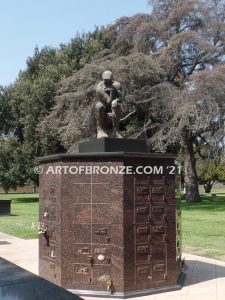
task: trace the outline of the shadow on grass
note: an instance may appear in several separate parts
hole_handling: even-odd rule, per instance
[[[38,197],[36,198],[32,197],[30,198],[11,198],[13,201],[13,203],[28,203],[39,202],[39,198]]]
[[[205,195],[201,197],[202,201],[200,202],[196,202],[186,203],[183,199],[181,202],[182,210],[189,210],[187,211],[194,210],[192,211],[196,210],[215,211],[225,211],[225,196],[223,193],[223,196],[217,196],[215,201],[212,201],[210,197],[205,196]]]

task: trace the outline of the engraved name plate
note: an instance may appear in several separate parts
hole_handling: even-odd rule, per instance
[[[78,274],[85,275],[89,275],[90,274],[88,268],[84,267],[82,268],[77,268],[76,273]]]
[[[149,227],[141,227],[137,228],[137,234],[148,234],[149,232]]]
[[[153,233],[164,233],[165,231],[165,230],[164,226],[153,226]]]
[[[137,195],[149,195],[149,186],[140,186],[136,188],[136,191]]]
[[[156,264],[155,266],[154,264],[153,270],[156,272],[164,271],[165,269],[165,265],[163,264]]]
[[[80,254],[86,255],[90,254],[90,252],[89,248],[81,248],[83,249],[78,249],[77,253]]]
[[[107,228],[102,228],[94,231],[94,235],[107,235],[108,231]]]
[[[157,207],[153,207],[152,209],[153,213],[159,215],[163,214],[165,210],[164,207],[159,207],[161,206]]]
[[[137,268],[137,273],[142,275],[143,274],[149,274],[149,266],[141,266]]]
[[[137,207],[136,211],[137,213],[137,215],[147,215],[148,213],[148,207]]]
[[[137,252],[138,254],[147,255],[149,254],[150,250],[149,246],[140,246],[137,248]]]
[[[165,191],[165,187],[163,186],[153,186],[152,189],[152,193],[155,194],[163,194]]]
[[[94,252],[96,253],[94,254],[107,254],[107,249],[105,248],[95,248]]]

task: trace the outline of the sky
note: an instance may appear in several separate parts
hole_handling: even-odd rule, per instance
[[[92,31],[97,26],[110,24],[122,16],[131,16],[138,13],[150,13],[150,8],[145,0],[114,0],[110,1],[104,0],[0,0],[0,37],[1,41],[0,56],[0,85],[5,86],[15,81],[18,75],[19,71],[26,68],[26,60],[29,56],[33,56],[35,46],[41,48],[45,45],[55,47],[62,43],[66,43],[78,33]]]

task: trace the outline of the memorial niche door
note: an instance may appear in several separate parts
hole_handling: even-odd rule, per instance
[[[116,296],[138,295],[140,290],[150,294],[156,287],[158,292],[161,287],[179,288],[177,281],[178,272],[176,266],[176,231],[175,216],[176,206],[174,195],[174,176],[166,173],[162,175],[138,175],[134,174],[120,175],[92,175],[88,174],[59,176],[54,186],[56,194],[53,193],[51,188],[55,178],[48,178],[50,175],[43,174],[44,178],[41,178],[42,189],[40,195],[40,213],[42,219],[45,211],[49,211],[49,215],[45,221],[49,228],[51,239],[46,254],[43,237],[40,240],[40,275],[78,294],[95,295],[108,295],[105,282],[99,279],[109,276],[112,280]],[[68,166],[91,165],[121,165],[136,166],[170,164],[175,163],[173,158],[166,159],[152,155],[141,157],[117,157],[113,160],[107,157],[101,158],[101,161],[86,158],[74,157],[72,162],[65,160],[62,164]],[[59,162],[51,163],[57,166]]]
[[[134,257],[135,270],[134,283],[136,289],[140,288],[149,288],[157,286],[165,286],[173,281],[175,285],[176,280],[175,276],[176,268],[175,252],[174,245],[176,233],[175,221],[174,186],[174,180],[173,176],[165,175],[157,175],[151,176],[137,175],[134,179],[134,205],[135,209],[134,218],[134,248],[135,246]],[[172,266],[172,272],[167,269]]]
[[[112,222],[114,227],[117,226],[117,222],[120,217],[114,210],[121,206],[119,204],[115,206],[116,201],[122,203],[122,189],[120,183],[118,186],[119,175],[116,181],[114,176],[108,175],[104,176],[98,175],[99,176],[90,175],[90,182],[81,183],[75,188],[79,190],[79,195],[87,195],[82,199],[78,195],[74,204],[73,203],[74,215],[73,221],[74,251],[73,289],[89,289],[106,291],[106,282],[107,278],[112,278],[112,240],[115,241],[112,232]],[[86,203],[79,203],[80,200]],[[115,243],[113,247],[115,250]]]

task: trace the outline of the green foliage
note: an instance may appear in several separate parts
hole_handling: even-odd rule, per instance
[[[202,203],[186,203],[182,201],[182,242],[183,252],[209,257],[225,261],[224,251],[225,245],[225,237],[224,233],[225,219],[225,189],[220,189],[218,190],[214,189],[213,192],[217,194],[217,198],[215,202],[211,202],[211,196],[204,193],[201,194],[202,199]],[[28,239],[37,238],[37,230],[32,228],[31,227],[32,222],[38,222],[38,194],[33,194],[1,194],[0,199],[12,199],[12,216],[5,216],[0,218],[0,227],[2,232],[22,238]]]
[[[61,44],[59,48],[45,47],[41,49],[35,48],[33,56],[27,59],[27,68],[19,74],[17,81],[12,85],[1,91],[0,96],[0,132],[8,136],[15,136],[19,154],[12,151],[12,161],[19,164],[23,163],[25,172],[23,176],[28,180],[36,182],[37,178],[32,172],[36,157],[59,152],[65,152],[73,143],[85,138],[93,137],[94,119],[95,87],[105,69],[109,69],[115,73],[115,79],[121,82],[126,95],[125,99],[122,129],[125,136],[140,137],[147,137],[153,149],[177,151],[184,141],[184,132],[189,133],[186,144],[193,146],[193,137],[200,139],[206,130],[211,130],[211,120],[220,114],[215,108],[223,109],[224,89],[224,67],[215,67],[221,59],[220,48],[224,46],[223,31],[223,26],[218,26],[216,17],[218,12],[214,4],[209,11],[203,0],[198,6],[191,0],[180,1],[164,0],[159,2],[153,1],[153,14],[138,14],[132,17],[124,17],[115,22],[112,26],[104,27],[96,27],[94,31],[82,34],[78,34],[67,44]],[[11,164],[8,164],[8,173],[12,179]],[[9,141],[4,141],[2,147],[7,149]],[[17,155],[21,156],[21,163],[16,159]],[[217,29],[209,31],[209,26]],[[214,39],[218,43],[211,45]],[[188,87],[195,86],[195,91]]]
[[[19,78],[12,87],[12,94],[10,100],[13,113],[16,119],[17,128],[20,128],[20,137],[33,147],[33,151],[35,156],[46,154],[41,151],[40,142],[41,137],[38,135],[37,128],[38,125],[49,112],[52,107],[55,103],[55,96],[60,85],[62,79],[72,75],[73,71],[78,70],[96,54],[107,45],[104,28],[98,28],[92,33],[78,35],[67,45],[61,45],[59,49],[48,47],[39,50],[36,46],[33,57],[27,58],[27,69],[19,74]],[[58,150],[56,146],[55,153]]]
[[[125,133],[124,131],[125,137],[128,137],[136,133],[138,129],[138,125],[137,122],[131,121],[132,122],[128,123],[125,129]]]
[[[221,162],[221,161],[217,159],[208,158],[206,159],[198,159],[196,164],[197,174],[200,181],[200,182],[205,183],[205,182],[214,181],[224,182],[225,180],[225,162]]]
[[[105,27],[99,28],[97,26],[94,32],[80,35],[78,34],[66,45],[61,44],[59,48],[45,47],[41,49],[35,47],[33,56],[27,59],[27,66],[26,70],[20,72],[18,78],[15,83],[6,88],[0,87],[0,133],[5,135],[0,141],[0,184],[7,190],[23,184],[28,181],[37,183],[38,178],[33,172],[36,157],[58,152],[64,152],[65,149],[56,137],[56,132],[52,138],[49,134],[47,139],[40,133],[38,128],[43,119],[48,115],[55,103],[55,97],[60,87],[60,82],[65,78],[71,76],[73,72],[80,69],[88,62],[100,51],[109,45]]]
[[[10,85],[9,87],[4,87],[0,85],[0,134],[7,134],[13,127],[13,123],[14,119],[10,105],[11,93]]]
[[[224,232],[225,220],[225,189],[213,189],[212,192],[217,194],[216,201],[212,202],[210,194],[201,193],[202,203],[182,203],[182,226],[183,248],[184,252],[202,256],[204,256],[225,261],[224,249],[225,247],[225,236]]]
[[[11,135],[0,137],[0,186],[7,192],[10,188],[14,189],[18,186],[23,186],[27,182],[32,181],[32,177],[30,173],[30,169],[32,168],[31,163],[32,165],[31,153],[29,153],[29,149],[27,149],[25,144],[20,144],[17,138]]]
[[[90,63],[92,58],[102,50],[110,48],[110,42],[107,29],[103,27],[100,28],[96,27],[94,32],[85,34],[83,40],[83,50],[81,62],[82,62],[84,66],[85,64]]]
[[[31,194],[0,194],[0,199],[12,199],[11,212],[11,216],[1,216],[0,221],[0,227],[2,232],[25,239],[33,239],[38,238],[37,230],[31,227],[32,223],[38,221],[38,211],[39,207],[38,198],[38,194],[33,193]]]

